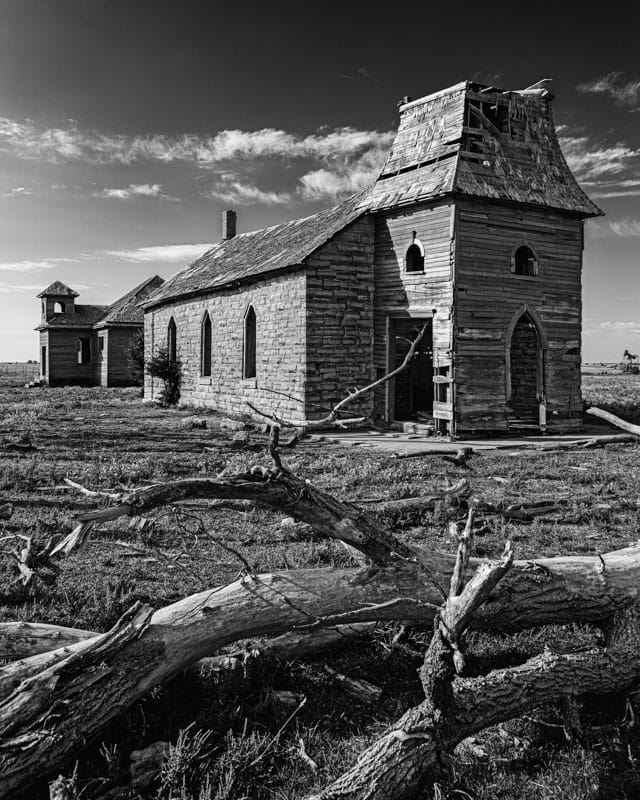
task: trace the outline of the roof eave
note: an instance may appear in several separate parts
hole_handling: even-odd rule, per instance
[[[233,279],[217,285],[184,292],[177,292],[175,294],[155,300],[151,300],[141,304],[145,313],[154,308],[174,302],[177,300],[183,300],[214,293],[225,290],[233,289],[245,284],[259,281],[264,278],[268,278],[287,273],[296,271],[304,268],[307,258],[314,253],[310,253],[301,263],[276,268],[266,271]]]

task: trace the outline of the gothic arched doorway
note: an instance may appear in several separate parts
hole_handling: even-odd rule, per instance
[[[538,420],[540,403],[544,400],[544,349],[540,329],[529,312],[525,310],[517,320],[512,330],[508,347],[509,403],[515,417],[520,420],[534,422]]]

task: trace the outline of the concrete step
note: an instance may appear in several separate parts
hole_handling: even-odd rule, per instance
[[[424,436],[432,436],[434,433],[434,424],[431,422],[398,421],[391,424],[391,428],[392,430],[407,434],[416,434]]]

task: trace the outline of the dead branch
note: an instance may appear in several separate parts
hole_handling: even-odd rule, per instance
[[[268,413],[261,410],[248,401],[247,404],[254,412],[271,421],[274,425],[287,427],[300,428],[311,430],[330,426],[342,428],[364,423],[367,419],[363,417],[348,419],[340,419],[339,415],[347,404],[352,403],[361,397],[390,381],[403,371],[408,368],[418,346],[430,324],[428,321],[422,327],[417,337],[412,341],[409,349],[402,363],[396,368],[382,377],[362,388],[355,388],[347,393],[347,396],[337,403],[325,417],[317,420],[306,420],[302,422],[287,420],[274,413]]]
[[[592,406],[591,408],[587,409],[587,413],[593,416],[603,419],[613,425],[635,436],[640,436],[640,425],[636,425],[628,422],[607,411]]]

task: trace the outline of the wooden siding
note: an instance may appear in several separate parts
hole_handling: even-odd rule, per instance
[[[108,370],[109,348],[110,344],[109,339],[109,329],[106,328],[99,331],[96,336],[95,347],[95,384],[101,386],[107,387],[109,385],[108,376],[109,378]],[[100,340],[103,339],[103,350],[100,349]]]
[[[453,224],[453,204],[447,201],[435,204],[425,204],[402,210],[378,214],[375,221],[375,256],[374,260],[375,282],[374,305],[374,365],[378,377],[388,371],[388,319],[410,316],[417,318],[433,317],[433,366],[443,368],[451,365],[451,326],[453,250],[452,246]],[[413,239],[413,230],[424,247],[425,265],[424,273],[405,272],[405,254]],[[393,391],[393,385],[389,389],[381,388],[375,394],[375,414],[390,421],[393,415],[389,391]]]
[[[136,326],[124,327],[109,327],[105,340],[105,349],[104,354],[107,365],[107,382],[101,385],[114,386],[127,386],[133,384],[128,367],[128,356],[130,345],[140,329]],[[100,331],[99,336],[104,332]]]
[[[581,424],[580,364],[581,360],[581,285],[582,239],[581,222],[574,217],[558,212],[528,209],[476,201],[458,201],[456,225],[455,312],[455,349],[456,419],[458,431],[507,430],[509,417],[507,359],[508,331],[519,311],[527,306],[540,321],[546,341],[545,366],[545,387],[548,426],[556,429],[577,430]],[[532,248],[538,260],[538,274],[534,276],[515,275],[512,271],[512,257],[516,247],[524,243]]]
[[[48,349],[49,369],[48,382],[50,386],[73,385],[93,386],[95,378],[95,348],[92,341],[92,356],[91,363],[85,364],[78,364],[78,337],[92,337],[91,331],[84,330],[62,329],[57,330],[49,328],[48,333]]]

